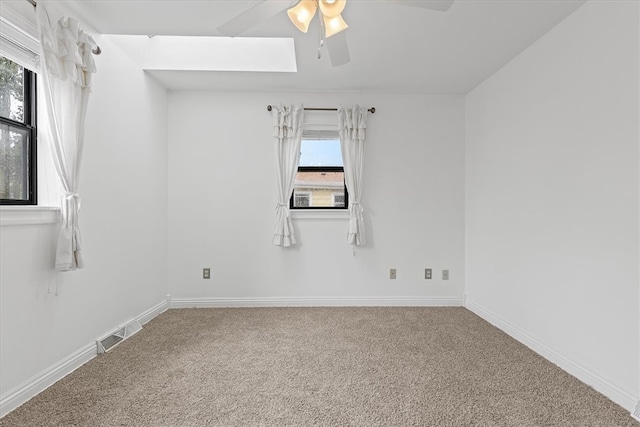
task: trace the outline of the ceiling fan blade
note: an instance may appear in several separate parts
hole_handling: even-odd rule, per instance
[[[326,39],[326,44],[332,66],[336,67],[350,62],[350,57],[346,35],[346,31],[342,31]]]
[[[219,32],[226,36],[235,37],[255,26],[267,19],[277,14],[291,5],[291,1],[277,0],[264,0],[256,5],[227,22],[218,27]]]
[[[454,1],[455,0],[384,0],[390,3],[394,3],[402,5],[415,7],[432,10],[441,11],[446,11],[450,8]]]

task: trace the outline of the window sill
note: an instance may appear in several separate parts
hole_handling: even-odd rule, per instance
[[[36,206],[0,206],[0,226],[30,225],[53,224],[59,222],[60,213],[60,209],[56,207]]]
[[[320,209],[300,210],[296,210],[292,209],[290,212],[293,219],[340,219],[340,220],[344,219],[348,220],[350,216],[349,210],[347,209],[334,210],[330,209]]]

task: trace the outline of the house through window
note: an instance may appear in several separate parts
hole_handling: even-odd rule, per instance
[[[339,138],[338,140],[337,131],[310,132],[304,131],[301,146],[301,155],[293,193],[290,203],[290,209],[348,209],[348,195],[345,184],[343,164]]]
[[[294,201],[294,206],[301,208],[310,207],[311,205],[311,192],[306,192],[298,191],[294,193],[294,198],[293,203]]]
[[[339,193],[335,193],[332,195],[333,199],[333,205],[336,207],[345,207],[345,194]]]
[[[0,55],[0,204],[13,205],[28,205],[37,203],[36,192],[36,105],[35,73]]]

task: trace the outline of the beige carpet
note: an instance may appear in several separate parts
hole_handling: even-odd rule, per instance
[[[463,308],[259,308],[251,309],[196,309],[170,310],[146,325],[142,331],[105,355],[96,358],[16,410],[0,420],[0,426],[462,426],[638,426],[628,412]]]

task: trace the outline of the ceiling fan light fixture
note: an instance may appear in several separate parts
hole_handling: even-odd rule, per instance
[[[336,17],[340,15],[344,9],[346,5],[346,0],[320,0],[318,3],[320,9],[323,15],[330,18]]]
[[[317,8],[316,3],[312,0],[301,0],[298,4],[291,8],[286,11],[291,21],[301,32],[306,33],[311,22],[316,12]]]
[[[329,17],[323,16],[325,31],[325,36],[328,38],[348,28],[348,24],[344,20],[341,15],[333,17]]]

